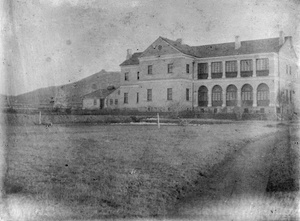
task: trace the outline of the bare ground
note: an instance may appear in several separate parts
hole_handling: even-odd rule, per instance
[[[170,211],[170,218],[174,219],[205,220],[299,220],[298,206],[299,200],[299,173],[297,165],[299,158],[299,152],[296,148],[292,149],[290,144],[297,144],[297,136],[295,132],[291,135],[291,130],[283,129],[278,132],[271,134],[249,143],[221,163],[215,166],[211,171],[210,175],[203,177],[199,182],[199,186],[192,193],[180,200],[172,211]]]
[[[269,184],[269,176],[274,160],[272,152],[278,142],[285,139],[286,133],[277,133],[283,128],[277,128],[264,122],[246,122],[237,124],[217,125],[205,125],[178,127],[163,126],[159,129],[153,126],[55,126],[49,128],[36,126],[28,127],[8,127],[8,173],[6,178],[7,206],[10,215],[18,218],[29,217],[36,220],[77,219],[162,217],[175,219],[194,218],[204,220],[235,218],[227,213],[240,214],[237,218],[269,217],[269,213],[261,213],[256,207],[272,200],[266,201],[263,194]],[[286,210],[282,210],[276,213],[294,217],[294,211],[290,216]],[[249,210],[251,214],[256,212],[256,216],[249,216]],[[288,205],[295,206],[290,199]]]

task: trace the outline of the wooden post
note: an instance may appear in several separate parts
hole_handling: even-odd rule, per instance
[[[42,121],[41,123],[41,110],[39,113],[39,123],[41,126]]]
[[[159,117],[159,113],[157,113],[157,120],[158,128],[160,128],[160,122]]]

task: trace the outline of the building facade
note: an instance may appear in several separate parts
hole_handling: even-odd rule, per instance
[[[197,110],[203,112],[232,112],[237,110],[250,113],[278,113],[281,106],[292,106],[297,96],[293,81],[298,76],[297,59],[290,36],[284,37],[281,31],[279,38],[274,38],[246,41],[240,41],[237,35],[235,42],[200,46],[189,46],[183,43],[181,39],[174,41],[160,37],[149,46],[144,52],[131,54],[131,50],[127,50],[127,58],[121,65],[120,88],[108,96],[108,99],[119,100],[107,106],[108,108],[131,109],[137,109],[143,111]]]

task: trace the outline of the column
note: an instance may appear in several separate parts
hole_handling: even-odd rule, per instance
[[[240,78],[241,77],[240,72],[240,60],[237,60],[237,78]]]
[[[208,62],[208,79],[211,79],[211,62]]]
[[[240,107],[241,107],[241,88],[237,87],[237,106]]]
[[[211,90],[212,92],[211,88],[208,88],[208,107],[211,107],[212,105],[212,95]]]
[[[253,77],[256,77],[256,59],[254,59],[256,58],[252,59],[253,67]]]
[[[253,90],[253,107],[257,107],[257,92],[255,87]]]
[[[224,90],[224,88],[222,88],[222,107],[226,107],[226,86]]]
[[[226,78],[225,71],[225,61],[222,61],[222,69],[223,75],[222,73],[222,78]]]

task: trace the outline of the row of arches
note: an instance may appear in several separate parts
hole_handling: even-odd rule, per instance
[[[269,95],[269,86],[263,83],[257,87],[256,94],[257,107],[258,106],[268,106],[270,102]],[[241,90],[241,105],[244,106],[253,106],[253,87],[249,84],[244,84]],[[226,106],[237,106],[238,102],[238,91],[236,86],[232,84],[226,88]],[[211,99],[211,105],[214,106],[222,106],[223,102],[223,92],[224,94],[222,87],[218,85],[216,85],[212,88]],[[198,106],[203,107],[208,106],[209,97],[208,96],[208,90],[206,86],[200,86],[198,92]]]

